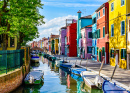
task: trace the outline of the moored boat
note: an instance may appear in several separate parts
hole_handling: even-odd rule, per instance
[[[67,68],[75,67],[75,64],[67,63],[63,63],[59,65],[62,67]]]
[[[106,80],[105,80],[102,86],[102,89],[104,93],[130,93],[130,92],[123,88],[117,85],[115,84],[117,83],[111,83],[110,81]]]
[[[88,71],[84,68],[70,68],[71,72],[72,73],[78,75],[80,75],[82,71]]]
[[[31,62],[39,62],[39,57],[38,56],[35,56],[31,57]]]
[[[44,73],[43,72],[42,70],[37,70],[29,72],[24,80],[25,84],[40,84],[42,82]]]

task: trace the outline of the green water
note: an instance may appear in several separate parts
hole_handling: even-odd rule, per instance
[[[57,67],[56,66],[54,63],[48,61],[47,59],[41,58],[39,62],[39,63],[32,64],[32,69],[36,69],[43,70],[44,72],[44,78],[43,83],[42,81],[40,85],[34,85],[30,86],[24,85],[24,84],[19,87],[19,88],[12,92],[13,93],[102,93],[102,91],[100,90],[92,90],[87,87],[84,83],[82,78],[78,76],[71,74],[66,71],[66,69],[64,69]]]

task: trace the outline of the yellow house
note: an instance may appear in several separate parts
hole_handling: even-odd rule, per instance
[[[116,64],[121,68],[126,69],[128,64],[127,61],[127,50],[126,52],[127,46],[127,42],[126,44],[127,38],[126,39],[127,31],[127,25],[128,27],[127,18],[129,17],[125,16],[129,13],[130,9],[130,0],[108,0],[109,4],[109,45],[110,61],[110,65],[115,66]]]
[[[16,50],[17,48],[17,37],[14,38],[8,37],[7,50]],[[3,43],[2,42],[3,38],[1,34],[0,37],[0,50],[2,50]]]
[[[55,54],[58,53],[58,47],[59,39],[57,38],[55,39],[54,40],[54,44],[55,50]]]

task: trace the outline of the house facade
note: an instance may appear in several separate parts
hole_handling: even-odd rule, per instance
[[[85,59],[89,58],[87,59],[91,59],[92,51],[92,25],[88,25],[90,26],[87,26],[81,29],[81,32],[82,38],[80,42],[81,42],[81,53],[82,57],[81,58]]]
[[[129,55],[126,50],[127,48],[127,43],[126,39],[127,40],[126,36],[128,31],[127,29],[128,25],[127,21],[127,16],[126,16],[129,12],[130,14],[130,0],[108,0],[109,4],[109,21],[110,19],[109,24],[109,45],[110,61],[110,65],[114,66],[117,65],[121,68],[124,69],[126,69],[128,66],[127,55]]]
[[[98,61],[97,60],[97,36],[96,32],[97,28],[97,15],[95,11],[92,15],[92,60]]]
[[[91,15],[86,16],[82,17],[81,16],[81,11],[80,10],[76,13],[78,13],[77,28],[77,56],[80,57],[81,55],[81,47],[79,47],[80,43],[79,45],[79,41],[81,38],[81,28],[83,28],[84,27],[92,24],[92,19]]]
[[[77,40],[76,42],[77,36],[77,23],[73,23],[67,26],[67,36],[66,34],[67,43],[66,48],[67,46],[67,56],[72,57],[76,57],[77,55],[77,46],[76,48],[77,44]]]
[[[58,54],[65,55],[65,43],[66,31],[67,30],[66,27],[62,27],[59,32],[60,32],[59,39],[59,51],[60,53]]]
[[[105,63],[108,64],[109,62],[109,50],[108,52],[109,48],[109,35],[108,37],[109,31],[109,26],[108,28],[109,20],[109,3],[107,2],[102,5],[95,11],[97,15],[97,28],[96,32],[97,38],[97,61],[102,62],[103,60],[104,59],[105,59]]]

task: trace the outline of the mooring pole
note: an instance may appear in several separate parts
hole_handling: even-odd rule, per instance
[[[87,69],[88,58],[87,56],[86,68]]]
[[[75,66],[77,62],[77,61],[76,59]]]
[[[80,65],[81,65],[82,60],[81,58]]]
[[[111,81],[112,81],[115,71],[117,67],[117,63],[114,69],[113,73],[111,77]]]

